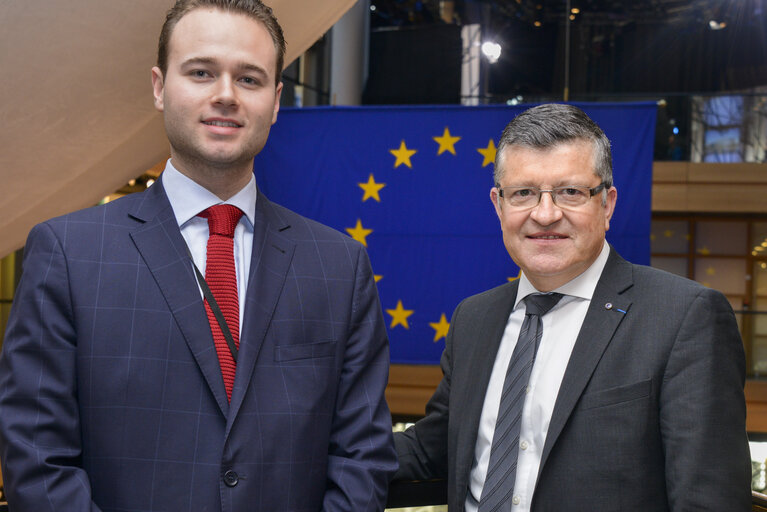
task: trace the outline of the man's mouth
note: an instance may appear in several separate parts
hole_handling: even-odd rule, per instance
[[[566,236],[562,235],[531,235],[527,238],[542,240],[550,240],[563,239],[567,238]]]
[[[229,121],[213,120],[209,120],[207,121],[203,121],[203,123],[210,126],[229,127],[237,128],[241,126],[240,125],[234,122]]]

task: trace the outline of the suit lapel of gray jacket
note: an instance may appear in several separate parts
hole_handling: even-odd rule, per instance
[[[219,363],[205,309],[184,240],[181,234],[173,211],[162,186],[162,180],[146,191],[135,209],[131,212],[131,216],[143,223],[140,227],[131,233],[133,241],[166,300],[170,310],[223,414],[227,416],[229,408]]]
[[[517,295],[518,281],[515,281],[502,288],[502,298],[490,306],[485,315],[479,319],[476,328],[477,335],[473,342],[474,347],[469,364],[469,375],[475,377],[469,379],[463,392],[457,395],[462,406],[464,420],[460,424],[457,436],[456,475],[456,489],[463,493],[468,490],[468,482],[474,456],[480,418],[488,385],[497,353]],[[466,495],[461,493],[459,501],[463,504]]]
[[[545,465],[546,460],[556,442],[581,395],[620,323],[627,314],[632,303],[630,298],[622,295],[633,283],[631,264],[623,260],[612,247],[609,257],[596,288],[567,366],[553,411],[539,467],[539,477]]]
[[[289,271],[296,244],[282,234],[290,229],[290,225],[280,217],[274,207],[259,190],[256,205],[256,217],[254,227],[253,247],[248,284],[246,295],[240,346],[227,430],[227,435],[240,408],[252,377],[256,361],[258,357]],[[264,357],[271,358],[273,354],[264,354]]]

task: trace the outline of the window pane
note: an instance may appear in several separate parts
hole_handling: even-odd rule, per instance
[[[651,266],[683,277],[688,277],[688,262],[687,257],[657,257],[653,256],[651,259]]]
[[[696,253],[702,255],[744,255],[745,248],[747,247],[747,222],[709,221],[701,221],[696,224]]]
[[[753,274],[753,292],[756,298],[763,297],[761,298],[767,299],[767,262],[760,262],[758,261],[754,263]]]
[[[767,315],[759,314],[755,314],[753,320],[752,353],[753,366],[752,370],[756,376],[767,376]],[[755,300],[755,307],[756,311],[767,311],[767,298],[763,298]]]
[[[740,259],[708,258],[697,258],[695,261],[695,271],[694,275],[696,281],[708,287],[718,290],[726,295],[745,295],[745,265],[744,260]]]
[[[688,221],[682,220],[652,220],[651,225],[651,254],[687,254],[689,246],[689,226]]]
[[[756,222],[752,224],[752,236],[751,245],[752,255],[757,256],[767,256],[767,222]]]

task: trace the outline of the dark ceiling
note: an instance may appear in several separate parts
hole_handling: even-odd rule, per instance
[[[719,22],[734,22],[745,15],[755,22],[764,19],[765,0],[570,0],[570,8],[578,10],[574,22],[594,24],[624,25],[630,23],[696,23],[707,24],[712,20]],[[440,20],[445,4],[452,4],[456,21],[463,23],[473,16],[472,11],[487,9],[491,16],[528,22],[559,23],[566,19],[568,0],[452,0],[372,0],[374,26],[401,26],[436,22]]]
[[[416,47],[428,47],[428,27],[452,25],[480,24],[483,40],[494,39],[504,48],[500,61],[488,70],[489,79],[484,91],[502,98],[525,94],[547,95],[563,91],[567,41],[571,50],[569,91],[577,95],[609,94],[676,93],[680,94],[742,90],[767,85],[767,0],[569,0],[371,0],[371,28],[389,30],[397,28],[424,34]]]

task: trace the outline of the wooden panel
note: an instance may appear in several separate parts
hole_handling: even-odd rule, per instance
[[[688,178],[690,162],[661,161],[653,162],[653,183],[664,182],[686,182]]]
[[[687,211],[687,191],[688,187],[686,183],[665,183],[661,184],[654,184],[652,188],[652,212],[672,212]],[[619,192],[618,203],[616,208],[620,208],[620,189]]]
[[[441,367],[434,365],[402,365],[394,364],[390,366],[389,381],[386,391],[386,399],[393,415],[417,416],[424,416],[425,405],[434,392],[442,377]]]
[[[767,183],[767,164],[757,163],[690,163],[688,179],[691,182],[737,183],[751,184],[752,183],[759,183],[763,184]]]
[[[767,381],[747,380],[745,389],[747,412],[747,431],[752,432],[767,433]]]
[[[728,164],[674,162],[654,162],[653,169],[652,212],[697,212],[720,213],[767,213],[767,164],[752,163]]]

